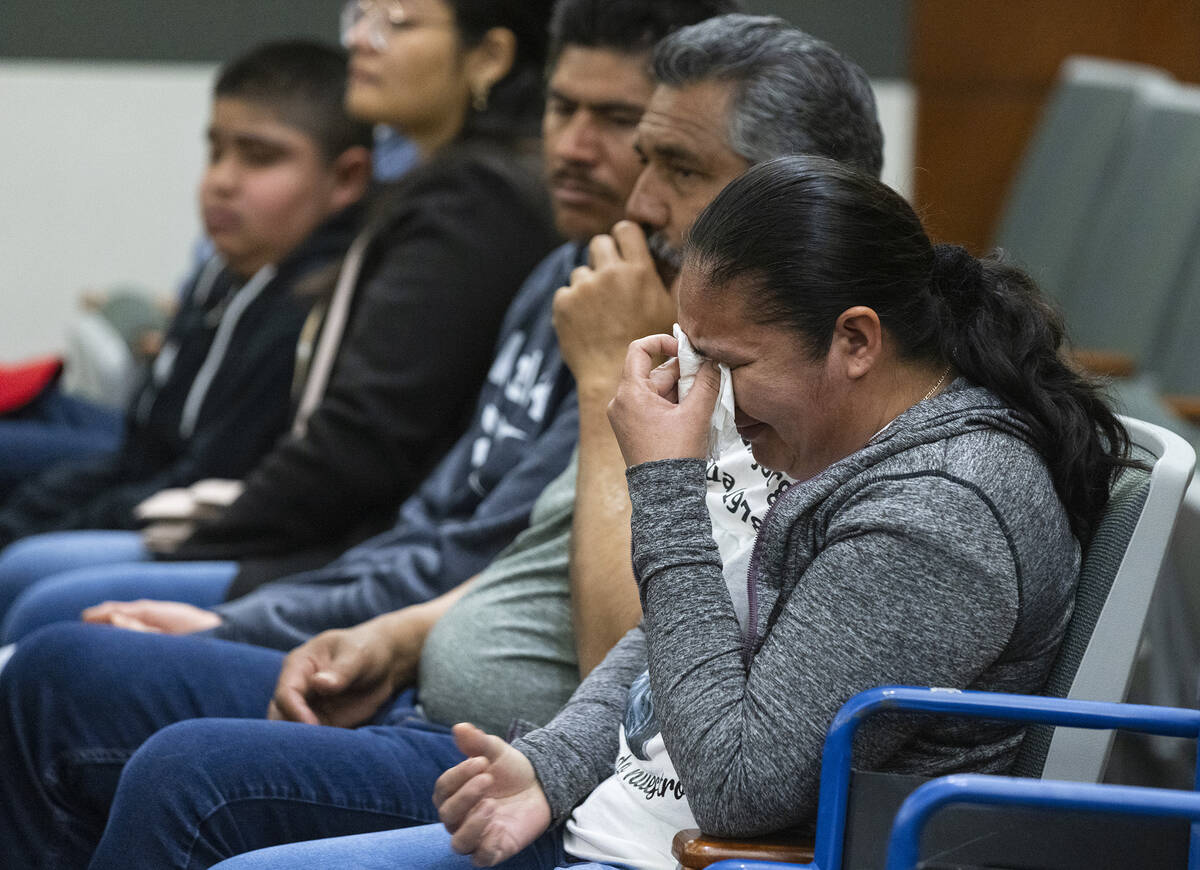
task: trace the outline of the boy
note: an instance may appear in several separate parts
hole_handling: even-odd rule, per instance
[[[264,45],[227,65],[217,76],[209,131],[210,158],[198,191],[203,223],[216,252],[188,286],[159,353],[127,409],[125,435],[115,454],[60,465],[18,487],[0,511],[0,546],[38,531],[134,527],[133,507],[151,493],[206,477],[241,477],[274,444],[287,425],[296,345],[313,293],[296,294],[298,284],[311,284],[341,259],[355,232],[360,210],[354,207],[365,191],[370,175],[371,128],[345,114],[346,57],[341,51],[315,43],[296,41]],[[12,594],[0,589],[0,613],[7,607]]]

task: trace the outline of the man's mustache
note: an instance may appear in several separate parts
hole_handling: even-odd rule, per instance
[[[591,195],[614,202],[624,202],[624,197],[607,185],[596,181],[586,168],[569,164],[564,164],[552,170],[549,175],[549,179],[551,186],[566,182],[570,182],[576,187]]]

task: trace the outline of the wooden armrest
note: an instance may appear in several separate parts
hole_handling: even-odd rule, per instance
[[[705,836],[697,829],[685,829],[675,835],[672,845],[672,854],[684,870],[702,870],[711,864],[721,860],[734,859],[772,861],[794,863],[807,863],[813,860],[813,841],[809,836],[781,834],[754,840],[736,840]]]
[[[1093,374],[1107,377],[1120,378],[1126,378],[1132,376],[1136,369],[1136,362],[1133,357],[1128,354],[1114,351],[1075,348],[1072,352],[1073,358],[1080,367]]]
[[[1172,409],[1175,413],[1194,424],[1200,424],[1200,396],[1190,395],[1167,395],[1162,398]]]

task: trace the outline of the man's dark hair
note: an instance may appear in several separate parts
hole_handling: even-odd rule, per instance
[[[372,147],[372,125],[350,119],[344,108],[347,73],[347,54],[340,49],[314,41],[292,40],[262,44],[224,66],[219,73],[213,91],[214,99],[230,98],[248,101],[270,110],[283,122],[300,130],[313,139],[325,159],[330,162],[352,146]]]
[[[648,53],[663,37],[678,29],[712,17],[740,11],[739,0],[559,0],[551,17],[549,63],[552,67],[567,46],[616,50],[630,54]]]
[[[728,81],[735,86],[727,120],[727,140],[733,150],[753,164],[785,155],[812,154],[835,159],[878,177],[882,168],[882,136],[870,81],[863,70],[828,44],[773,16],[726,15],[680,29],[657,45],[652,65],[656,81],[676,88],[704,81]]]

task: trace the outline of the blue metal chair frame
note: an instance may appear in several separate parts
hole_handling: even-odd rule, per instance
[[[892,686],[865,690],[848,699],[835,717],[824,743],[813,862],[801,865],[756,861],[729,860],[712,864],[709,870],[778,870],[785,867],[813,870],[841,870],[850,782],[853,740],[859,726],[872,715],[885,712],[905,712],[1094,729],[1121,729],[1196,740],[1200,749],[1200,710],[1075,700],[1047,697],[933,688]],[[1193,824],[1190,851],[1195,870],[1200,870],[1200,795],[1196,796],[1197,822]],[[1052,783],[1040,780],[1011,780],[1045,788]],[[1200,791],[1200,759],[1194,784]],[[1193,792],[1179,792],[1186,797]]]
[[[1200,821],[1200,792],[1089,783],[1053,781],[973,774],[944,776],[923,784],[907,798],[896,815],[889,840],[886,870],[914,870],[918,864],[921,833],[926,823],[940,810],[950,805],[967,803],[1000,806],[1017,806],[1087,812],[1118,812],[1130,815],[1191,818],[1193,822],[1188,862],[1189,870],[1200,868],[1200,839],[1196,835],[1196,823]]]

